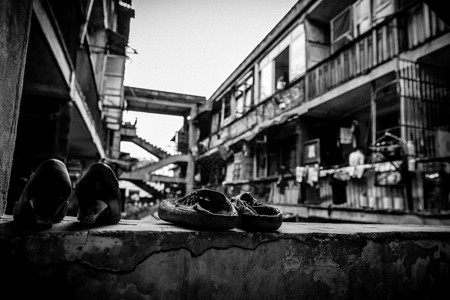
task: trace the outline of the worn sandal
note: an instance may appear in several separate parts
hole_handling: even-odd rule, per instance
[[[282,212],[277,208],[269,206],[259,202],[250,195],[247,191],[246,193],[242,193],[237,196],[231,198],[231,201],[238,211],[240,217],[240,221],[238,227],[248,231],[276,231],[282,224]]]
[[[191,228],[208,230],[209,229],[219,230],[222,229],[231,229],[236,227],[239,220],[239,216],[235,208],[227,197],[223,194],[219,192],[207,189],[199,189],[193,191],[191,194],[179,199],[166,199],[161,202],[158,209],[158,214],[159,218],[165,221],[182,226]]]

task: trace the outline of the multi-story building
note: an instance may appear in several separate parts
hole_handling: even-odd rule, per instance
[[[124,104],[124,94],[123,83],[125,68],[125,60],[132,49],[128,45],[130,19],[134,17],[134,11],[131,7],[131,0],[71,0],[67,1],[49,0],[20,1],[21,9],[17,9],[11,1],[7,1],[5,22],[12,26],[14,20],[21,24],[25,24],[17,36],[26,40],[21,64],[15,66],[24,75],[14,83],[22,88],[22,96],[16,104],[20,109],[16,120],[17,128],[8,193],[8,203],[5,213],[11,213],[13,205],[30,175],[43,160],[50,158],[58,158],[65,163],[74,182],[94,162],[105,160],[113,164],[119,158],[120,134]]]
[[[373,0],[323,1],[300,0],[224,82],[208,100],[192,123],[198,128],[197,146],[190,148],[196,157],[196,186],[218,189],[230,196],[248,190],[258,199],[279,207],[287,214],[297,218],[386,223],[449,223],[450,151],[450,28],[425,1],[405,0]]]

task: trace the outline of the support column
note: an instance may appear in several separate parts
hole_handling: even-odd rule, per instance
[[[195,135],[196,131],[192,122],[196,116],[197,114],[197,106],[193,105],[190,110],[189,130],[188,137],[188,153],[187,153],[189,157],[187,165],[186,176],[186,195],[190,194],[192,191],[194,186],[195,180],[194,181],[195,171],[195,163],[194,158],[191,151],[191,147],[195,146],[196,140]]]
[[[29,37],[29,33],[32,9],[31,0],[1,0],[0,5],[0,92],[1,97],[0,106],[0,212],[0,216],[3,216],[5,211],[15,144],[20,107],[25,66]]]

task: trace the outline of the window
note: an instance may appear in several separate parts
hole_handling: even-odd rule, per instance
[[[296,154],[297,148],[296,141],[297,135],[292,135],[285,138],[275,141],[268,145],[268,175],[274,175],[278,174],[279,169],[282,165],[289,169],[294,170],[296,166]]]
[[[295,120],[281,125],[269,128],[267,135],[267,173],[269,176],[278,174],[279,170],[282,165],[289,169],[294,170],[297,164],[297,137],[296,128],[297,124]]]
[[[253,95],[253,76],[252,76],[247,79],[245,89],[246,90],[245,95],[245,99],[244,104],[245,110],[249,109],[252,105]]]
[[[273,66],[271,62],[270,62],[261,69],[260,76],[260,81],[261,79],[260,86],[260,99],[262,100],[272,95],[273,93]]]
[[[373,2],[374,22],[374,23],[378,23],[380,22],[386,17],[394,13],[394,4],[392,0],[374,0]]]
[[[296,166],[296,161],[297,141],[297,137],[298,136],[294,135],[289,137],[282,140],[281,145],[281,165],[283,165],[288,168],[292,170],[294,170]]]
[[[306,69],[305,62],[305,38],[304,25],[301,24],[296,27],[267,54],[259,63],[260,77],[259,101],[266,99],[276,92],[282,90],[293,80],[297,78],[304,73]]]
[[[244,111],[244,93],[240,90],[239,89],[237,94],[236,92],[236,116],[239,117],[243,115]]]
[[[250,108],[252,104],[253,84],[253,78],[250,74],[249,77],[245,79],[242,83],[238,84],[238,86],[234,93],[236,102],[236,115],[237,117],[241,116]]]
[[[298,34],[293,36],[293,40],[290,46],[290,59],[289,78],[292,80],[296,78],[305,73],[306,69],[305,42],[306,44],[304,26],[298,26]],[[294,33],[297,33],[295,30]]]
[[[239,161],[240,162],[236,162],[234,163],[233,172],[233,181],[236,181],[241,179],[241,162]]]
[[[355,31],[355,35],[360,35],[364,33],[371,28],[371,11],[370,0],[358,0],[354,5],[354,9]]]
[[[223,111],[224,116],[224,120],[225,119],[231,115],[231,93],[229,92],[227,92],[223,98],[224,112]]]
[[[211,127],[211,132],[214,133],[218,131],[219,131],[221,123],[221,113],[220,111],[216,113],[215,112],[212,116]]]
[[[254,172],[255,170],[254,176],[257,178],[265,177],[266,176],[267,164],[267,154],[266,150],[267,142],[267,136],[264,134],[261,135],[256,137],[254,147],[253,149],[254,153],[254,159],[255,167]]]
[[[275,76],[276,80],[276,82],[275,87],[276,91],[284,90],[286,86],[289,82],[289,47],[285,49],[274,59]]]
[[[333,19],[331,21],[331,29],[332,51],[336,51],[349,42],[352,38],[352,7],[350,6],[340,13]]]

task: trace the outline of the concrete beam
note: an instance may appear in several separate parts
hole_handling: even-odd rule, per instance
[[[125,86],[124,97],[127,103],[127,109],[133,111],[137,111],[170,115],[183,116],[189,116],[192,109],[196,109],[196,107],[206,101],[206,97],[184,94],[139,88]]]
[[[76,83],[76,79],[74,75],[71,83],[70,96],[74,103],[84,122],[84,123],[88,130],[91,137],[92,141],[96,148],[99,154],[100,158],[104,158],[106,156],[105,149],[104,149],[99,135],[96,129],[94,120],[93,119],[88,108],[81,91]]]
[[[57,63],[57,64],[60,69],[66,84],[70,88],[72,72],[73,68],[70,62],[66,49],[62,46],[64,42],[63,41],[54,28],[50,19],[46,11],[42,0],[33,1],[33,10],[36,16],[41,27],[45,37]]]
[[[315,206],[301,205],[272,205],[285,212],[303,219],[320,219],[326,221],[333,222],[337,221],[342,222],[369,223],[378,224],[404,224],[427,225],[450,225],[450,220],[445,217],[441,217],[422,215],[420,216],[416,214],[392,211],[387,212],[387,211],[368,209],[366,210],[336,207],[332,208]]]
[[[179,227],[151,217],[145,222],[137,220],[123,220],[117,225],[89,227],[81,226],[75,217],[68,217],[48,230],[40,231],[17,228],[10,217],[0,219],[0,264],[3,268],[2,293],[21,299],[41,298],[60,299],[65,295],[75,299],[300,299],[439,299],[448,292],[450,256],[450,226],[417,226],[357,224],[301,223],[283,223],[277,232],[248,232],[238,229],[222,231],[192,230]]]

